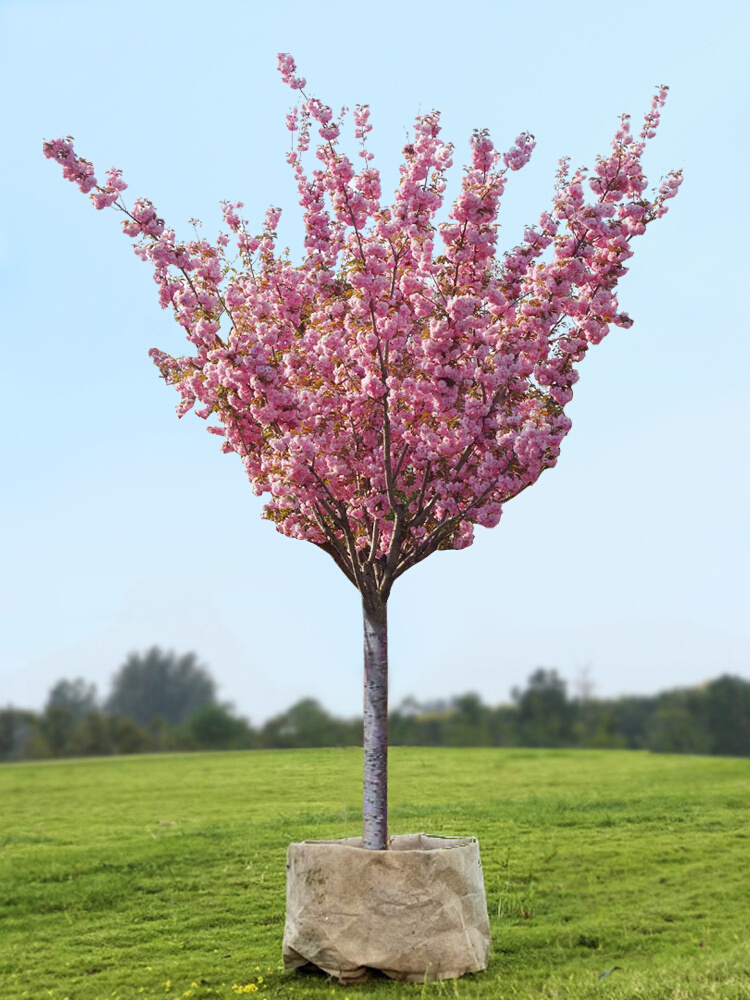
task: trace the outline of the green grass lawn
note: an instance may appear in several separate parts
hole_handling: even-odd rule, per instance
[[[391,751],[391,833],[475,834],[480,840],[493,939],[493,955],[487,972],[448,983],[413,986],[380,979],[345,989],[326,977],[284,973],[280,967],[286,846],[292,840],[337,838],[359,833],[362,750],[278,751],[75,760],[0,766],[0,999],[105,1000],[261,997],[306,998],[343,997],[632,998],[750,998],[750,760],[661,756],[637,752],[397,748]]]

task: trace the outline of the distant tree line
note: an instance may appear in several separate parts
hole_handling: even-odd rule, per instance
[[[362,745],[362,720],[342,720],[331,715],[314,698],[304,699],[257,728],[216,699],[216,684],[193,652],[179,657],[155,647],[144,654],[132,653],[115,676],[109,697],[100,704],[94,686],[82,680],[61,680],[53,687],[41,714],[9,707],[0,710],[0,761],[171,751],[318,747]],[[671,690],[652,696],[628,696],[603,700],[585,695],[570,699],[564,680],[553,670],[538,668],[529,678],[525,688],[512,691],[512,704],[486,705],[477,694],[469,693],[446,700],[420,702],[408,697],[388,715],[391,745],[533,747],[646,749],[654,752],[750,756],[750,682],[736,676],[722,676],[699,687]]]

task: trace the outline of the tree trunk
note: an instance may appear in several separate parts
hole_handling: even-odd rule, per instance
[[[387,762],[388,740],[387,732],[388,696],[387,611],[385,603],[374,607],[363,600],[364,630],[364,790],[363,803],[363,847],[372,850],[385,850],[388,846],[387,817]]]

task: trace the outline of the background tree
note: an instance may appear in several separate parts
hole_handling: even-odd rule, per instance
[[[210,703],[201,707],[190,717],[187,726],[190,735],[196,746],[200,748],[213,750],[236,749],[252,745],[252,734],[246,721],[233,715],[227,706]]]
[[[361,727],[335,718],[328,713],[315,699],[307,698],[299,701],[285,712],[269,720],[262,728],[260,734],[261,742],[265,745],[285,748],[300,747],[316,747],[353,745],[361,740]]]
[[[51,755],[55,757],[64,756],[74,753],[73,736],[77,722],[73,708],[68,705],[47,704],[40,721],[40,730]]]
[[[489,724],[490,738],[490,744],[494,746],[514,746],[518,744],[517,713],[514,706],[502,704],[495,707],[492,711]]]
[[[106,702],[106,709],[109,713],[128,717],[140,726],[146,726],[156,716],[160,716],[173,726],[187,721],[198,709],[216,702],[216,685],[205,667],[198,664],[196,654],[191,652],[178,657],[174,652],[163,652],[159,647],[153,647],[144,654],[131,653],[113,679],[111,693]]]
[[[525,692],[514,689],[513,696],[518,708],[518,727],[521,743],[531,746],[564,746],[572,743],[575,715],[575,706],[567,700],[566,684],[558,675],[556,670],[547,670],[539,667],[530,677]]]
[[[750,683],[742,678],[724,675],[706,685],[702,693],[700,716],[707,731],[710,751],[715,754],[746,756],[750,755]]]
[[[553,669],[538,668],[529,678],[525,688],[514,692],[516,703],[487,707],[476,694],[423,701],[408,696],[389,715],[390,742],[403,745],[440,746],[562,746],[645,749],[662,753],[703,753],[750,757],[750,680],[725,675],[698,687],[665,691],[650,697],[627,696],[616,699],[567,700],[566,686]],[[69,706],[51,706],[43,715],[10,707],[0,711],[0,760],[16,760],[71,755],[99,755],[173,750],[345,746],[362,744],[362,720],[345,720],[333,716],[314,699],[303,699],[255,731],[246,720],[235,718],[226,706],[210,704],[196,711],[185,724],[173,726],[158,714],[143,728],[126,717],[94,711],[75,724]],[[585,709],[588,717],[582,725],[581,713]]]
[[[112,719],[96,709],[88,713],[81,719],[72,735],[71,741],[74,754],[88,756],[105,756],[115,752],[116,746],[115,728],[112,723]]]
[[[97,707],[97,698],[96,685],[88,682],[81,678],[77,678],[73,681],[62,679],[55,684],[50,691],[46,702],[47,707],[54,706],[70,709],[76,723],[82,719],[88,714],[95,711]]]
[[[305,259],[297,267],[275,249],[279,209],[269,208],[262,233],[252,236],[237,204],[224,203],[224,219],[236,238],[239,257],[227,260],[229,236],[180,242],[144,198],[126,208],[120,171],[112,168],[101,186],[90,163],[76,155],[70,138],[45,143],[44,150],[99,208],[114,205],[125,214],[124,232],[137,240],[136,253],[154,266],[162,307],[172,307],[196,354],[177,358],[155,349],[150,353],[166,381],[181,392],[180,416],[198,403],[198,416],[219,418],[209,430],[224,438],[224,450],[239,454],[256,494],[271,494],[263,513],[285,535],[310,541],[329,554],[362,596],[365,658],[363,842],[371,850],[387,847],[387,605],[395,580],[436,551],[471,545],[475,526],[495,527],[506,504],[555,464],[571,422],[564,412],[578,377],[575,367],[613,324],[632,325],[619,308],[614,290],[632,253],[631,240],[664,213],[682,178],[672,171],[650,198],[640,162],[647,142],[655,133],[667,88],[660,88],[637,136],[624,115],[608,156],[598,159],[592,178],[561,163],[553,205],[501,261],[497,256],[497,215],[508,172],[523,167],[532,153],[534,138],[525,133],[501,156],[484,130],[473,133],[470,163],[446,223],[435,226],[453,148],[440,140],[439,114],[420,115],[406,145],[394,204],[382,207],[379,174],[365,143],[370,127],[368,106],[357,106],[353,117],[363,165],[359,171],[339,147],[340,123],[322,101],[307,96],[291,55],[279,54],[281,76],[303,99],[286,119],[297,145],[286,157],[296,175],[305,224]],[[319,133],[318,168],[309,175],[301,163],[314,126]]]
[[[33,713],[8,706],[0,711],[0,760],[7,761],[23,759],[28,756],[33,737],[38,732],[38,719]]]
[[[145,728],[141,726],[131,718],[126,716],[122,717],[116,716],[111,721],[111,729],[115,753],[122,754],[132,754],[145,752],[150,748],[148,734]]]
[[[85,716],[96,709],[96,687],[81,678],[73,680],[60,679],[50,690],[40,724],[41,731],[52,755],[56,757],[76,753],[76,748],[74,736],[77,727]]]
[[[611,729],[624,737],[626,746],[633,749],[646,748],[648,740],[647,733],[648,721],[659,705],[656,696],[646,696],[628,695],[606,703],[598,703],[599,710],[608,709],[611,714]]]
[[[483,704],[479,694],[471,692],[457,697],[452,700],[448,743],[453,746],[489,745],[491,710]]]
[[[661,703],[648,720],[646,735],[648,749],[654,752],[665,753],[705,753],[709,745],[708,738],[687,704],[683,692],[678,692],[677,696],[661,699]]]

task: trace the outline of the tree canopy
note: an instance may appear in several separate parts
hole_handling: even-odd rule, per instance
[[[578,378],[577,366],[613,324],[627,328],[633,322],[617,303],[616,287],[633,252],[632,241],[666,211],[682,180],[673,170],[650,195],[641,162],[648,141],[655,135],[668,88],[659,87],[638,133],[624,114],[607,155],[599,157],[592,173],[561,162],[552,204],[502,258],[497,254],[498,212],[509,174],[527,164],[536,142],[523,132],[504,154],[497,151],[486,129],[475,131],[470,141],[471,158],[447,222],[437,224],[454,147],[440,138],[440,113],[419,114],[404,149],[399,184],[392,206],[382,205],[380,177],[368,148],[369,105],[356,105],[353,117],[362,163],[359,171],[339,145],[343,118],[335,119],[330,107],[305,93],[293,59],[279,54],[281,77],[303,100],[287,117],[293,148],[287,155],[304,209],[305,257],[299,265],[275,247],[280,208],[269,208],[262,231],[254,236],[239,203],[223,202],[224,219],[238,252],[229,255],[230,235],[180,241],[146,198],[125,206],[121,171],[112,168],[100,184],[90,162],[78,156],[69,137],[45,143],[44,150],[100,209],[115,206],[139,257],[153,266],[162,307],[172,309],[195,353],[177,358],[155,348],[150,353],[165,380],[180,392],[180,416],[196,405],[199,417],[219,420],[207,429],[223,438],[224,451],[238,453],[256,494],[270,494],[263,513],[285,535],[314,542],[329,554],[371,607],[384,604],[396,578],[436,550],[470,546],[475,525],[495,526],[505,505],[555,463],[571,422],[564,410]],[[317,169],[308,172],[303,164],[312,129],[318,130]]]
[[[158,715],[171,725],[178,725],[186,721],[199,709],[216,703],[216,685],[206,668],[198,664],[196,654],[191,652],[178,657],[174,652],[164,652],[156,645],[144,654],[132,652],[113,679],[111,692],[106,703],[108,713],[126,716],[140,725],[146,725]]]

